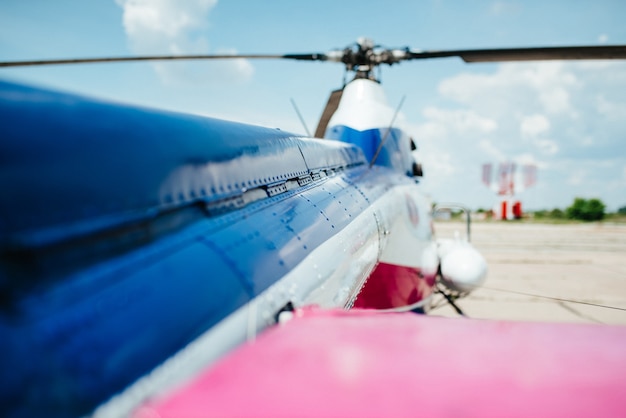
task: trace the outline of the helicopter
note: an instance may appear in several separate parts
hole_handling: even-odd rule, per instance
[[[558,359],[567,339],[626,343],[624,330],[582,327],[558,332],[552,327],[517,325],[502,335],[501,325],[450,323],[414,313],[427,313],[434,294],[441,293],[451,304],[482,284],[487,275],[485,260],[468,239],[437,240],[433,226],[433,206],[421,189],[422,161],[415,161],[410,151],[417,146],[397,118],[400,107],[390,107],[375,71],[381,66],[422,59],[460,57],[467,62],[522,61],[557,59],[625,59],[626,46],[564,47],[434,51],[385,48],[364,37],[348,47],[324,53],[121,57],[2,62],[0,67],[160,60],[241,58],[331,62],[344,65],[353,79],[331,93],[313,138],[277,130],[191,115],[128,106],[6,82],[0,82],[0,118],[2,125],[0,181],[4,197],[0,209],[1,362],[3,370],[0,404],[9,416],[125,416],[182,416],[197,411],[202,415],[253,415],[255,410],[233,399],[241,390],[253,394],[251,404],[268,415],[321,415],[354,413],[355,403],[333,398],[325,410],[316,397],[344,393],[346,378],[364,400],[381,375],[364,376],[362,363],[388,368],[380,359],[391,361],[392,377],[407,386],[414,371],[433,363],[428,354],[441,349],[447,335],[479,333],[502,357],[523,352],[520,341],[541,343],[547,337],[546,356]],[[565,411],[617,413],[615,398],[625,387],[611,372],[625,367],[615,349],[588,343],[575,353],[599,359],[599,367],[580,368],[591,380],[562,379],[560,395],[571,388],[593,386],[595,397],[582,404],[570,399]],[[330,353],[312,369],[306,359],[268,383],[264,377],[294,354],[292,343],[307,353]],[[528,363],[520,362],[506,399],[518,392],[517,402],[525,402],[548,387],[537,384],[532,391],[519,393],[519,382]],[[565,399],[548,390],[537,405],[563,408]],[[339,379],[332,379],[326,366],[340,358]],[[420,364],[393,363],[393,358],[404,359],[422,352]],[[554,367],[566,377],[573,358],[568,357]],[[404,417],[415,411],[407,406],[384,410]],[[411,341],[394,342],[388,331],[395,328]],[[452,411],[432,403],[429,415],[445,415]],[[485,347],[467,341],[467,351],[475,354]],[[355,331],[348,350],[340,335]],[[499,375],[495,374],[485,386],[496,391]],[[452,358],[459,355],[451,345],[443,351]],[[487,405],[481,397],[464,400]]]

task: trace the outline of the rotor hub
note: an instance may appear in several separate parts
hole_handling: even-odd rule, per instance
[[[373,69],[382,64],[392,65],[401,61],[407,59],[409,48],[401,49],[387,49],[375,44],[370,38],[359,38],[357,42],[341,50],[335,50],[330,52],[326,55],[328,60],[344,63],[347,71],[351,71],[355,73],[355,78],[364,78],[375,79],[372,73]]]

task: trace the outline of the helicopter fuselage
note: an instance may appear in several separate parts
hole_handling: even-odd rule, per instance
[[[387,138],[373,166],[368,154],[384,140],[387,125],[367,116],[369,125],[350,120],[351,85],[328,130],[350,133],[335,140],[309,139],[280,131],[194,116],[129,107],[7,83],[0,84],[0,116],[4,122],[0,154],[7,163],[0,167],[0,184],[3,191],[0,264],[2,366],[16,371],[1,383],[2,405],[31,415],[84,414],[141,378],[186,347],[204,341],[188,370],[208,364],[255,333],[276,322],[280,312],[302,306],[388,308],[418,303],[431,295],[438,263],[430,223],[430,205],[408,172],[408,156],[398,154],[409,141],[397,130]],[[379,115],[381,121],[394,113],[381,102]],[[145,388],[160,386],[158,382],[139,385]],[[45,390],[61,380],[56,391]]]

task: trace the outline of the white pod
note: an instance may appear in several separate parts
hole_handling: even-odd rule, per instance
[[[440,243],[439,249],[441,272],[441,280],[444,285],[451,290],[463,293],[467,293],[479,286],[484,282],[487,274],[487,263],[483,256],[469,243],[465,241],[455,240],[448,240]]]

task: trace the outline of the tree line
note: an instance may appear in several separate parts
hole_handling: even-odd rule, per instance
[[[571,205],[564,210],[557,208],[550,210],[540,210],[534,212],[534,218],[539,219],[545,218],[552,219],[565,219],[585,221],[596,221],[603,220],[606,216],[606,205],[599,199],[595,198],[587,199],[576,197]],[[625,207],[620,208],[617,213],[621,215],[626,215],[626,205]]]

